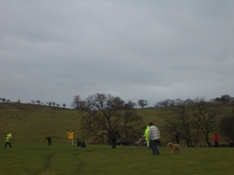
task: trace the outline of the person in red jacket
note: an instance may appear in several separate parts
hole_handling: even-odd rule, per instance
[[[218,147],[219,139],[219,135],[216,133],[214,136],[214,141],[215,147]]]

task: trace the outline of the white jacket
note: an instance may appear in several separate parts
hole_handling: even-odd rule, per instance
[[[149,131],[149,135],[148,136],[150,140],[155,140],[160,139],[160,133],[159,129],[155,126],[150,126]]]

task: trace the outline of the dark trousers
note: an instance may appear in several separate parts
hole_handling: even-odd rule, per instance
[[[117,139],[112,139],[110,140],[112,148],[116,148],[116,143]]]
[[[218,147],[218,142],[215,142],[215,147]]]
[[[8,144],[11,149],[12,147],[11,142],[5,142],[5,144],[4,148],[8,147],[7,146]]]
[[[159,151],[157,147],[157,140],[151,140],[151,148],[154,155],[159,154]]]

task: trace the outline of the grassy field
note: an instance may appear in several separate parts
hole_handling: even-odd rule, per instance
[[[4,142],[6,134],[12,131],[14,143],[19,144],[33,143],[42,144],[45,142],[45,137],[49,135],[50,136],[54,136],[58,139],[54,140],[57,144],[62,143],[66,140],[67,136],[65,132],[67,129],[71,130],[75,129],[75,139],[79,138],[88,142],[87,138],[82,138],[79,132],[80,124],[80,120],[83,114],[79,111],[71,109],[66,109],[62,108],[31,104],[7,103],[0,103],[0,139]],[[168,139],[167,133],[163,131],[163,126],[165,122],[160,115],[160,110],[153,108],[147,108],[143,109],[137,109],[137,114],[143,117],[142,127],[146,125],[151,121],[160,129],[161,133],[162,142],[165,146],[171,138]],[[220,133],[220,143],[230,143]],[[211,133],[210,137],[211,141],[213,139],[213,135]],[[182,143],[184,145],[186,144]]]
[[[65,132],[67,129],[76,131],[76,136],[79,137],[79,133],[80,121],[81,116],[80,112],[75,110],[52,107],[38,105],[26,104],[6,104],[0,103],[0,138],[4,140],[5,138],[5,134],[9,132],[13,132],[13,138],[15,143],[43,143],[45,140],[45,136],[55,136],[62,139],[58,139],[55,141],[59,142],[59,141],[63,142],[63,139],[66,139],[66,134]]]
[[[159,147],[160,155],[152,155],[151,151],[148,147],[128,146],[119,146],[115,149],[113,149],[107,145],[89,145],[85,148],[71,147],[65,144],[53,144],[52,146],[48,146],[45,144],[29,144],[25,145],[17,144],[13,144],[13,148],[0,148],[0,174],[3,175],[79,175],[104,175],[130,175],[128,174],[141,175],[143,174],[152,175],[158,174],[163,175],[170,175],[174,174],[181,175],[195,175],[199,174],[203,175],[233,175],[234,170],[233,161],[233,148],[182,148],[181,154],[175,155],[170,154],[170,147]]]
[[[28,104],[6,104],[0,103],[0,138],[2,145],[0,149],[0,175],[75,175],[79,174],[86,175],[122,175],[129,174],[140,175],[144,174],[149,175],[153,174],[168,175],[174,174],[179,175],[195,175],[199,174],[216,175],[232,175],[234,171],[233,160],[233,148],[192,148],[182,147],[182,152],[177,155],[171,155],[168,147],[164,146],[160,147],[160,156],[153,156],[150,149],[145,147],[131,146],[118,146],[117,149],[111,149],[109,145],[91,145],[87,144],[87,148],[68,147],[66,137],[65,129],[76,130],[75,138],[79,138],[79,132],[81,113],[75,110]],[[151,121],[157,124],[159,128],[163,125],[163,121],[160,117],[158,109],[137,109],[138,114],[143,116],[143,125]],[[8,132],[13,132],[12,149],[8,148],[4,149],[5,137]],[[52,146],[47,146],[45,138],[46,135],[54,136]]]
[[[76,110],[45,106],[40,105],[11,103],[0,103],[0,139],[4,141],[6,133],[11,132],[13,133],[14,142],[17,143],[45,143],[45,136],[55,136],[61,139],[56,139],[56,143],[63,143],[67,136],[65,132],[67,129],[76,131],[75,136],[77,138],[81,138],[79,134],[80,122],[81,116],[81,112]],[[157,112],[159,111],[156,109],[138,109],[137,112],[139,115],[143,116],[143,126],[148,124],[150,120],[158,124],[157,125],[159,128],[163,120],[159,118]]]

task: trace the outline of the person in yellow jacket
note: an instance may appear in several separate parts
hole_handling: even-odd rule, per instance
[[[144,135],[136,142],[135,143],[135,144],[139,145],[140,142],[145,138],[147,145],[147,147],[150,147],[150,141],[148,137],[149,130],[149,126],[146,126],[146,128],[144,132]]]
[[[11,143],[12,137],[12,133],[8,133],[5,140],[5,144],[4,148],[8,147],[7,146],[8,144],[11,149],[12,147]]]
[[[146,128],[144,134],[144,135],[147,145],[148,148],[150,145],[150,141],[148,136],[149,132],[149,126],[146,126]]]
[[[73,141],[74,133],[75,133],[73,129],[73,131],[66,130],[68,131],[66,131],[68,139],[68,144],[71,146],[75,145],[74,144],[74,139]]]

